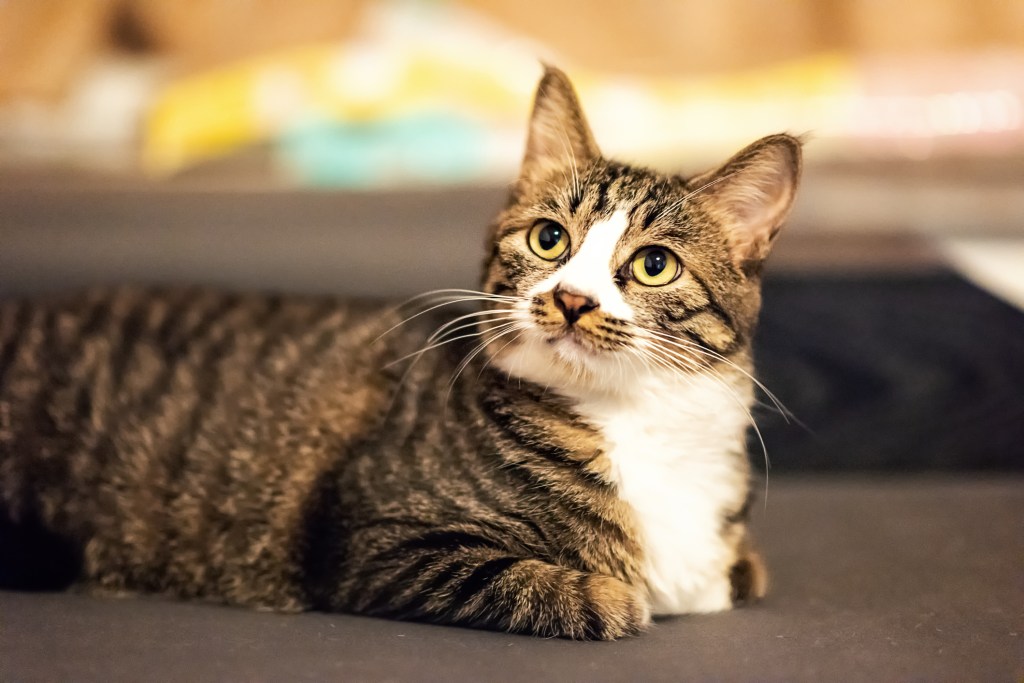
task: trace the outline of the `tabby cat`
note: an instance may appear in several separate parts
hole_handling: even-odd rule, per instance
[[[760,306],[760,268],[793,200],[801,166],[799,140],[783,134],[762,138],[714,172],[688,179],[612,161],[600,155],[568,78],[548,67],[536,94],[522,170],[492,227],[480,293],[447,290],[386,311],[371,302],[222,293],[193,289],[108,289],[0,303],[0,582],[5,587],[46,588],[73,585],[104,593],[149,592],[283,611],[328,610],[581,639],[613,639],[642,631],[655,615],[719,611],[763,595],[766,578],[745,526],[751,487],[745,440],[754,392],[749,348]],[[477,309],[454,316],[448,305],[475,301]]]

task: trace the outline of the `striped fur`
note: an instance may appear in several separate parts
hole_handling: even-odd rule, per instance
[[[765,219],[755,204],[769,204],[782,157],[795,184],[799,146],[788,135],[769,138],[743,152],[705,183],[724,177],[703,193],[688,181],[602,159],[565,76],[550,68],[538,92],[523,171],[492,231],[494,247],[484,265],[485,309],[456,320],[445,306],[381,311],[379,305],[329,299],[219,293],[194,289],[99,289],[79,294],[0,302],[0,587],[42,588],[73,584],[98,592],[149,592],[285,611],[320,609],[584,639],[610,639],[639,632],[662,607],[652,573],[664,551],[626,490],[621,414],[600,412],[631,376],[722,377],[749,403],[749,343],[759,305],[757,270],[785,210]],[[565,264],[540,261],[527,250],[524,235],[539,219],[559,220],[580,246],[590,226],[617,213],[623,229],[608,272],[632,318],[598,312],[580,317],[575,327],[583,359],[555,357],[545,345],[567,332],[553,292],[539,285]],[[764,576],[747,538],[748,468],[742,444],[730,435],[710,438],[712,457],[728,475],[726,493],[700,528],[726,550],[711,571],[735,602],[761,595]],[[628,281],[619,264],[650,239],[676,250],[686,267],[671,286],[643,291]],[[628,350],[661,343],[644,330],[681,338],[705,351],[682,358],[667,346],[656,364],[621,359]]]

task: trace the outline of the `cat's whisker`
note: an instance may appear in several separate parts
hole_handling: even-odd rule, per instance
[[[643,347],[652,352],[655,350],[673,359],[672,368],[677,371],[685,370],[690,373],[706,371],[712,371],[713,367],[706,361],[701,358],[687,354],[662,348],[654,344],[655,341],[662,341],[652,336],[651,331],[647,330],[639,338],[644,341],[647,346]]]
[[[629,349],[633,352],[643,361],[648,364],[653,364],[671,372],[680,378],[690,386],[694,386],[695,382],[691,372],[683,372],[683,370],[693,370],[693,368],[685,367],[679,367],[683,359],[677,359],[673,362],[661,357],[654,353],[653,349],[644,347],[636,347]]]
[[[410,374],[423,355],[450,342],[486,334],[489,330],[481,330],[473,334],[467,334],[445,339],[444,337],[462,329],[476,326],[481,322],[479,320],[442,332],[444,326],[434,333],[427,341],[428,346],[399,358],[384,366],[384,369],[411,358],[415,357],[403,373],[397,385],[396,390],[388,409],[388,414],[393,409],[395,401],[401,389]],[[501,320],[492,319],[485,321],[489,323],[499,322],[506,319],[512,321],[516,320],[519,316],[510,316]],[[445,324],[447,325],[462,320],[475,314],[467,314]],[[478,311],[477,315],[487,313],[489,311]],[[494,313],[504,313],[507,311],[494,311]]]
[[[670,213],[680,208],[689,200],[695,196],[719,183],[731,178],[736,172],[732,172],[721,176],[704,184],[696,189],[689,192],[681,198],[669,205],[665,212]]]
[[[698,349],[688,348],[681,349],[670,343],[668,348],[659,347],[659,351],[676,359],[692,372],[715,372],[715,368],[703,354],[695,353]],[[666,340],[658,340],[662,345],[666,345]]]
[[[527,324],[520,321],[499,325],[496,329],[491,331],[497,332],[479,344],[461,361],[447,387],[444,403],[446,407],[452,391],[460,375],[471,362],[478,355],[488,346],[505,335],[518,331],[524,330],[528,328]]]
[[[505,379],[510,382],[512,381],[512,371],[515,367],[516,361],[512,359],[509,363]],[[518,351],[518,361],[521,366],[522,363],[522,356],[526,346],[524,344],[519,346]],[[514,337],[512,341],[515,341],[520,338],[526,333],[527,328]],[[543,388],[547,391],[550,381]],[[498,357],[499,353],[496,353],[494,357]],[[501,350],[502,351],[506,350],[503,346]]]
[[[658,346],[654,346],[653,349],[664,357],[673,360],[692,372],[700,372],[711,376],[717,380],[725,381],[720,371],[706,359],[701,357],[694,357],[690,352],[695,349],[687,349],[683,352],[675,349]]]
[[[574,196],[582,196],[582,187],[580,181],[575,153],[573,149],[566,129],[563,121],[559,120],[558,123],[561,130],[561,135],[560,140],[563,146],[563,150],[569,158],[572,177],[572,187]]]
[[[624,365],[623,356],[617,352],[614,356],[616,363],[616,369],[617,373],[620,378],[624,376]]]
[[[456,329],[461,329],[467,326],[475,325],[481,322],[493,322],[495,319],[489,316],[507,316],[512,317],[515,313],[515,309],[507,308],[491,309],[464,314],[454,319],[443,324],[427,339],[428,343],[436,340],[442,336],[456,324],[471,318],[484,318],[487,320],[477,320],[455,328]]]
[[[503,345],[503,346],[494,353],[491,358],[488,358],[482,366],[478,374],[478,378],[480,377],[487,366],[492,364],[492,359],[501,355],[507,347],[514,343],[521,338],[528,328],[528,326],[524,326],[524,328],[514,337]],[[508,379],[511,380],[511,369],[509,372]]]
[[[481,296],[494,299],[519,300],[518,297],[494,294],[478,290],[455,288],[443,288],[428,291],[418,294],[407,299],[399,304],[400,307],[405,306],[413,302],[432,296],[449,296],[462,295]]]
[[[439,343],[408,355],[391,363],[389,363],[387,367],[410,357],[415,356],[414,360],[405,371],[396,388],[395,394],[389,406],[388,410],[389,414],[399,394],[401,387],[405,382],[409,374],[425,353],[433,348],[437,348],[449,342],[462,338],[471,338],[475,336],[481,336],[487,332],[483,331],[478,333],[470,335],[465,335]],[[496,335],[485,343],[489,343],[503,334]],[[445,410],[447,406],[448,395],[450,395],[450,386],[445,401]],[[514,323],[505,323],[508,325]]]
[[[488,300],[503,301],[518,301],[518,297],[511,297],[504,295],[493,294],[477,290],[457,288],[443,288],[428,291],[415,295],[389,307],[386,311],[387,314],[393,314],[406,308],[413,304],[420,305],[428,305],[432,303],[450,301],[458,301],[468,296],[481,297]],[[424,302],[425,298],[434,300]]]
[[[435,304],[408,317],[395,324],[383,332],[370,343],[376,343],[396,329],[419,317],[437,309],[454,304],[483,301],[495,301],[490,295],[485,296],[465,296],[452,299],[441,303]]]
[[[708,363],[704,362],[698,366],[700,370],[706,371],[706,375],[718,384],[743,411],[759,442],[765,462],[766,474],[766,488],[768,473],[771,466],[766,444],[761,431],[747,405],[728,382],[724,379],[719,371]],[[656,353],[661,354],[678,362],[690,364],[689,369],[694,370],[695,359],[671,350],[660,347],[649,347]]]
[[[799,422],[792,413],[773,392],[768,389],[764,384],[745,369],[733,361],[718,353],[689,340],[653,330],[646,330],[647,334],[651,335],[669,344],[674,345],[689,352],[691,351],[724,363],[735,369],[753,382],[765,395],[772,403],[776,411],[788,421]]]
[[[671,350],[656,346],[645,347],[648,352],[665,360],[667,365],[662,365],[678,372],[683,369],[693,372],[702,372],[718,384],[729,393],[733,401],[737,403],[744,411],[749,421],[760,437],[760,433],[755,421],[746,404],[736,393],[734,388],[725,380],[717,369],[708,363]]]
[[[713,180],[708,182],[696,189],[686,194],[681,200],[684,202],[715,185],[728,179],[734,176],[737,173],[733,172],[722,175]]]
[[[476,328],[480,328],[480,335],[485,334],[492,328],[482,327],[483,323],[491,324],[512,322],[520,320],[519,316],[513,315],[507,315],[502,317],[489,319],[485,321],[472,321],[447,330],[443,333],[427,339],[427,344],[442,341],[447,341],[448,335],[455,334],[462,330]]]
[[[694,343],[686,350],[723,363],[739,372],[746,377],[769,399],[771,406],[760,401],[757,402],[764,407],[773,409],[777,413],[788,423],[793,422],[805,428],[807,427],[782,403],[780,399],[759,380],[741,366],[717,353]],[[705,361],[710,368],[711,362]],[[668,343],[672,340],[664,340]]]
[[[481,336],[489,332],[485,330],[453,337],[428,345],[418,350],[400,357],[382,366],[383,370],[415,356],[419,356],[429,351],[462,339],[468,339]],[[499,326],[499,328],[516,323],[512,322]]]
[[[706,375],[724,389],[732,401],[740,408],[756,434],[765,460],[765,484],[767,488],[768,471],[771,467],[771,461],[768,455],[768,448],[757,422],[744,401],[737,395],[735,389],[723,379],[721,375],[715,368],[703,364],[700,370],[706,371]],[[665,354],[677,362],[686,362],[692,364],[693,359],[673,353],[664,348],[654,347],[656,353]],[[668,367],[674,367],[671,361]],[[694,370],[691,365],[689,369]],[[678,372],[678,367],[674,368]]]
[[[481,316],[492,313],[496,315],[506,313],[514,309],[493,310],[479,311],[463,315],[443,325],[426,340],[428,345],[442,340],[445,335],[451,334],[459,330],[475,326],[479,321],[460,326],[454,330],[450,329],[445,332],[445,328],[468,317]],[[415,352],[386,365],[385,368],[403,361],[415,355],[413,362],[409,364],[396,386],[396,391],[386,413],[390,414],[401,388],[416,365],[423,356],[430,348],[426,348]],[[447,339],[431,348],[437,347],[456,339]],[[435,290],[439,291],[468,291],[472,292],[475,290]],[[488,322],[498,322],[498,319],[493,318]]]

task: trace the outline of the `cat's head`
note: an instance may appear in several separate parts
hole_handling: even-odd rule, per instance
[[[493,246],[484,268],[483,290],[503,298],[491,306],[497,312],[489,326],[495,336],[487,351],[493,361],[512,374],[545,383],[613,389],[637,372],[675,370],[698,372],[724,360],[745,360],[760,306],[760,268],[793,203],[801,167],[800,141],[786,134],[774,135],[753,143],[716,170],[691,178],[664,174],[606,159],[601,155],[572,86],[564,73],[548,67],[536,93],[524,160],[508,204],[492,226]]]

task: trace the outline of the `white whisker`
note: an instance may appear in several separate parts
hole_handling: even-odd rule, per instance
[[[519,317],[515,313],[513,309],[494,309],[490,310],[474,312],[460,316],[440,326],[427,340],[428,343],[435,341],[452,331],[474,326],[483,323],[489,323]],[[453,326],[470,318],[479,318],[453,328]]]
[[[689,192],[681,198],[674,202],[665,209],[664,213],[669,213],[683,206],[687,201],[695,196],[719,183],[725,181],[737,173],[733,172],[720,177],[706,183],[696,189]]]
[[[566,153],[570,160],[570,168],[572,175],[571,181],[573,194],[580,197],[582,190],[574,151],[571,144],[570,140],[563,121],[559,120],[559,124],[561,131],[561,142]]]
[[[419,317],[437,309],[454,304],[484,301],[497,301],[503,303],[510,301],[519,301],[519,298],[507,297],[492,295],[482,292],[472,292],[473,296],[449,295],[444,295],[438,298],[445,299],[440,303],[431,305],[400,321],[383,332],[370,343],[376,343],[396,329]],[[413,298],[425,298],[430,293]],[[470,290],[447,290],[451,291],[472,291]],[[408,304],[401,304],[400,307]]]
[[[462,339],[467,339],[475,337],[479,337],[489,332],[485,330],[468,334],[460,335],[448,338],[443,340],[426,346],[418,350],[405,355],[386,364],[382,368],[388,368],[404,360],[421,355],[429,351]],[[512,322],[499,326],[499,329],[516,323]]]
[[[724,356],[693,341],[653,330],[645,330],[646,333],[678,348],[720,361],[735,369],[753,382],[765,395],[772,403],[776,411],[788,421],[797,421],[791,411],[783,405],[780,399],[761,382],[744,368]],[[706,365],[710,370],[710,364]]]
[[[488,293],[479,290],[452,288],[439,289],[431,290],[418,294],[407,299],[400,303],[399,306],[404,306],[415,301],[432,296],[454,296],[461,295],[482,296],[488,298],[494,299],[517,300],[518,297]]]
[[[717,383],[742,410],[754,432],[761,448],[765,464],[765,496],[767,500],[767,491],[769,472],[771,466],[770,459],[762,433],[747,404],[712,365],[705,360],[696,359],[687,354],[657,346],[652,346],[646,349],[656,355],[660,354],[669,364],[677,363],[692,371],[703,371],[705,375]],[[679,345],[682,348],[689,352],[695,349]],[[681,369],[676,365],[677,372]],[[749,373],[743,373],[749,378]],[[739,369],[735,364],[730,365]]]
[[[506,348],[520,339],[528,327],[525,323],[523,329],[518,332],[518,334],[507,342],[493,354],[491,358],[486,359],[478,373],[478,378],[480,377],[487,366],[492,364],[493,358],[497,358]],[[511,370],[508,376],[509,381],[511,378]]]
[[[448,385],[444,401],[446,408],[452,391],[460,375],[471,362],[478,355],[488,346],[505,335],[518,331],[525,330],[527,326],[521,322],[513,322],[500,325],[493,331],[497,332],[479,344],[461,361]]]

